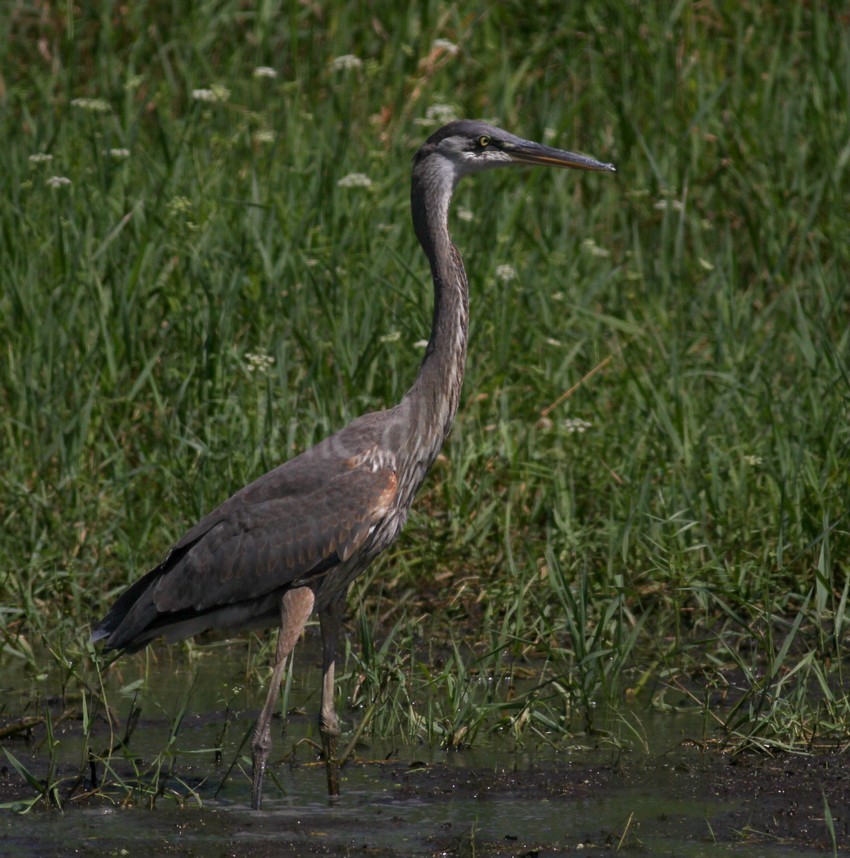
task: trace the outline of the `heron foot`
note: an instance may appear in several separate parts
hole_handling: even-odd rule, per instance
[[[255,810],[261,809],[264,776],[267,761],[272,745],[270,724],[262,725],[258,724],[254,736],[252,744],[253,777],[251,807]]]
[[[323,729],[321,731],[323,754],[324,755],[329,797],[337,797],[340,795],[339,776],[339,762],[337,756],[337,738],[339,734],[338,724],[336,733],[332,733],[328,732]]]

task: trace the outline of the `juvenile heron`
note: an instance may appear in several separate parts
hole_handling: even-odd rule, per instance
[[[413,499],[449,432],[459,404],[467,346],[468,284],[462,261],[448,231],[448,210],[454,188],[462,176],[494,168],[528,164],[614,172],[614,165],[531,142],[479,121],[461,120],[448,124],[430,136],[414,157],[411,194],[413,226],[431,267],[434,287],[434,309],[430,338],[415,381],[398,406],[363,415],[333,435],[241,489],[205,517],[176,542],[161,564],[127,589],[93,631],[93,641],[104,640],[106,649],[135,652],[160,635],[173,642],[211,629],[280,627],[269,689],[253,735],[252,808],[260,808],[265,768],[271,745],[271,721],[286,661],[313,611],[319,614],[324,664],[319,725],[327,756],[340,727],[334,705],[334,668],[340,620],[349,584],[399,536]]]

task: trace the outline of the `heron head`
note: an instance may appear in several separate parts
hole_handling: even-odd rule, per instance
[[[550,166],[595,171],[615,171],[615,166],[588,157],[525,140],[486,123],[470,120],[458,120],[444,126],[428,138],[415,157],[415,169],[425,162],[439,163],[438,172],[450,174],[454,185],[464,175],[500,167],[525,164]]]

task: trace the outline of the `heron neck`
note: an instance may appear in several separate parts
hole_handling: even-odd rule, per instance
[[[436,456],[449,432],[458,408],[464,373],[467,343],[469,305],[467,280],[461,257],[451,241],[448,229],[448,212],[452,184],[438,181],[439,177],[415,177],[412,188],[411,201],[415,231],[430,262],[434,288],[434,308],[430,337],[415,382],[404,398],[402,405],[412,410],[408,424],[417,435],[418,456],[423,459],[427,468]]]

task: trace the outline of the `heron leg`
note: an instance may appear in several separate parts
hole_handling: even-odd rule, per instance
[[[319,613],[323,654],[323,677],[319,726],[326,766],[329,796],[339,796],[339,762],[337,758],[337,739],[340,733],[339,720],[335,710],[334,693],[336,652],[338,635],[345,602],[345,591]]]
[[[340,725],[335,709],[334,691],[336,654],[338,635],[345,602],[345,592],[319,612],[319,616],[322,642],[323,666],[323,678],[321,699],[320,726],[321,732],[336,736],[340,735]]]
[[[252,743],[253,769],[252,808],[258,811],[261,806],[264,775],[267,761],[271,748],[271,720],[280,690],[280,684],[287,659],[304,629],[312,611],[315,599],[313,591],[307,587],[300,587],[286,592],[282,598],[280,607],[281,627],[278,638],[273,669],[266,700],[255,727]]]

